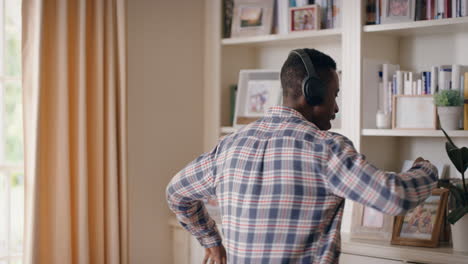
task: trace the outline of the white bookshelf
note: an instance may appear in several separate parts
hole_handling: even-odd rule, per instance
[[[459,18],[454,18],[433,20],[429,20],[409,22],[388,24],[374,25],[368,25],[363,27],[363,31],[367,33],[381,33],[394,35],[401,36],[405,36],[431,34],[462,33],[467,31],[468,25],[468,17],[463,17]]]
[[[398,137],[439,137],[446,138],[441,130],[413,130],[391,129],[362,129],[362,136],[375,136]],[[468,130],[449,130],[451,131],[446,131],[451,138],[454,137],[468,138]]]
[[[322,41],[325,40],[339,40],[341,37],[341,29],[325,29],[323,30],[312,31],[298,32],[294,32],[287,34],[274,34],[262,36],[243,37],[222,39],[221,43],[223,46],[242,45],[278,45],[292,43],[292,42],[299,43],[305,43],[316,40]]]
[[[205,150],[210,149],[217,141],[220,134],[227,134],[236,132],[230,121],[229,85],[237,82],[239,69],[279,69],[291,49],[298,48],[314,48],[330,55],[337,61],[338,69],[342,70],[341,90],[340,95],[342,99],[340,122],[333,131],[344,135],[351,139],[358,151],[364,154],[376,166],[393,171],[400,170],[403,161],[421,156],[429,160],[451,164],[445,152],[446,139],[440,130],[403,130],[375,129],[376,98],[375,87],[364,87],[365,77],[369,74],[363,66],[364,59],[382,60],[387,63],[400,64],[402,70],[421,71],[433,65],[454,64],[468,65],[468,17],[460,18],[365,26],[365,1],[342,1],[343,5],[342,29],[323,30],[282,35],[273,35],[226,39],[221,38],[221,0],[205,0],[207,5],[205,63],[205,133]],[[422,256],[427,253],[427,249],[402,247],[392,247],[392,254],[398,254],[399,250],[423,257],[408,259],[420,263],[432,263]],[[347,254],[354,254],[362,256],[372,255],[372,244],[359,244],[359,249],[348,244]],[[447,131],[458,146],[468,146],[468,131]],[[343,226],[349,226],[350,217],[348,212],[343,221]],[[450,173],[456,175],[456,169],[451,166]]]

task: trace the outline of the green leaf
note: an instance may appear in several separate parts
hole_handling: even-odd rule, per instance
[[[468,202],[466,198],[466,196],[463,190],[451,184],[450,183],[447,187],[449,188],[450,192],[455,200],[456,202],[456,207],[461,207],[468,206]]]
[[[461,218],[465,215],[468,214],[468,206],[464,206],[466,207],[462,207],[454,209],[453,211],[448,214],[448,221],[450,224],[454,224]]]
[[[459,172],[463,174],[466,171],[468,163],[468,148],[464,147],[460,149],[453,149],[449,150],[449,145],[447,142],[446,146],[447,150],[447,153],[454,166],[456,167]]]

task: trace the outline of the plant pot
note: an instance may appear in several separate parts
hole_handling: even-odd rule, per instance
[[[466,214],[453,225],[451,225],[452,236],[453,246],[453,250],[463,252],[468,252],[468,214]]]
[[[438,106],[437,109],[438,114],[440,123],[440,126],[445,130],[458,130],[460,127],[462,116],[463,110],[463,106]]]

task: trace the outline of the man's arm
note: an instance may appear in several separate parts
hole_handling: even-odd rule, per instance
[[[173,178],[167,187],[166,194],[169,207],[176,215],[182,226],[198,239],[201,245],[206,248],[216,247],[221,245],[221,238],[213,220],[208,214],[202,200],[214,196],[214,178],[212,169],[214,165],[213,156],[216,150],[216,148],[213,152],[204,154],[189,164]]]
[[[335,138],[329,141],[330,151],[329,160],[327,164],[326,175],[328,184],[333,193],[341,197],[352,200],[373,208],[384,213],[392,215],[399,215],[415,207],[426,199],[431,193],[432,189],[436,186],[437,176],[437,168],[430,163],[421,159],[416,160],[411,169],[407,172],[401,173],[387,172],[379,169],[367,162],[364,156],[356,151],[351,141],[344,137]],[[384,149],[382,155],[385,155]]]

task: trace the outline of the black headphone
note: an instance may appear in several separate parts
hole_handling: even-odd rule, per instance
[[[313,64],[310,57],[304,49],[295,49],[297,50],[292,50],[290,54],[294,54],[298,55],[301,59],[305,67],[307,74],[302,83],[302,90],[306,100],[309,105],[316,106],[322,104],[324,100],[326,92],[326,86],[324,82],[320,79],[316,72]]]

